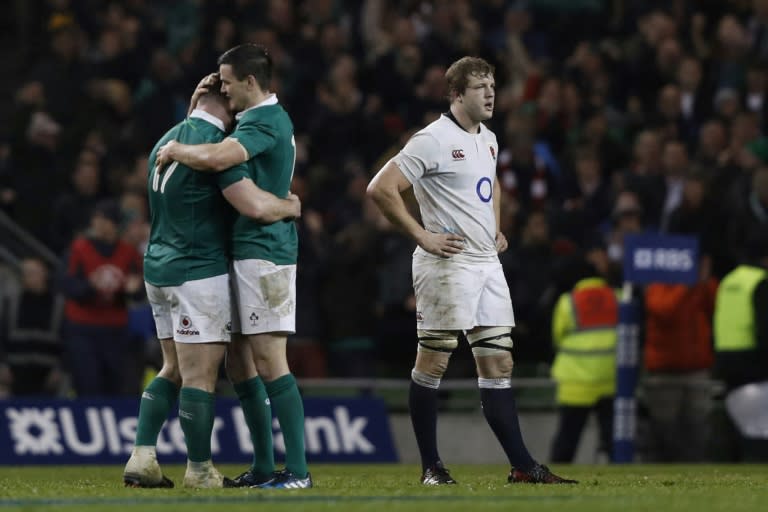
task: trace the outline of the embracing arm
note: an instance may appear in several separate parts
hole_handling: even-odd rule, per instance
[[[217,143],[208,143],[192,145],[182,144],[172,140],[158,149],[157,156],[157,163],[162,167],[173,161],[177,161],[182,164],[197,170],[219,172],[248,160],[248,154],[244,147],[236,140],[231,138],[227,138]]]
[[[222,191],[225,199],[243,215],[265,224],[272,223],[287,218],[299,218],[301,207],[299,199],[295,194],[289,194],[286,199],[281,199],[274,195],[259,188],[252,180],[245,178],[228,186]]]

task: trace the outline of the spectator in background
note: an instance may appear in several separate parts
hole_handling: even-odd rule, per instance
[[[62,360],[63,351],[61,333],[64,304],[63,297],[51,289],[48,268],[42,260],[31,257],[21,261],[21,287],[17,292],[4,297],[0,311],[0,368],[0,375],[5,371],[10,383],[10,391],[13,396],[42,396],[59,395],[63,393],[64,378]]]
[[[682,104],[680,87],[675,84],[670,83],[662,87],[658,94],[655,113],[651,120],[651,125],[663,141],[681,139],[687,141],[693,140],[696,134],[694,128],[686,124],[685,120],[682,114]]]
[[[729,224],[728,239],[732,257],[737,261],[741,261],[747,248],[746,244],[751,236],[756,233],[768,231],[768,167],[762,166],[754,172],[751,178],[751,187],[743,193],[738,193],[735,198],[743,198],[746,192],[746,200],[738,204]]]
[[[627,190],[633,192],[642,206],[643,223],[654,228],[659,225],[664,199],[664,181],[662,171],[661,149],[662,145],[659,134],[651,130],[645,130],[636,135],[633,151],[633,161],[629,167],[615,177],[614,187],[618,193]]]
[[[712,181],[709,172],[699,167],[692,167],[683,177],[682,195],[678,206],[669,214],[666,232],[690,235],[698,238],[700,251],[711,256],[712,274],[717,277],[721,277],[726,269],[729,249],[722,241],[725,237],[726,227],[726,221],[717,209],[717,205],[710,204],[709,197],[712,193],[711,188]]]
[[[747,61],[750,48],[750,38],[744,26],[734,14],[727,14],[718,21],[716,34],[717,42],[715,50],[716,64],[713,69],[717,88],[732,88],[738,90],[744,85],[746,77]]]
[[[335,235],[330,245],[330,252],[338,255],[328,262],[325,269],[321,296],[328,333],[328,361],[330,373],[342,377],[363,377],[375,374],[375,350],[372,328],[375,324],[378,288],[376,265],[378,258],[378,230],[375,224],[374,209],[371,200],[366,198],[365,203],[366,214],[362,221],[349,223]],[[360,297],[368,297],[365,301]]]
[[[516,323],[513,329],[515,342],[515,358],[517,363],[546,362],[551,361],[550,340],[551,309],[557,297],[547,292],[551,285],[551,277],[557,261],[550,222],[546,213],[541,211],[532,211],[521,222],[522,226],[519,236],[514,239],[514,250],[507,251],[499,255],[516,312]]]
[[[685,141],[689,148],[692,149],[701,126],[711,116],[711,93],[708,89],[708,85],[704,80],[704,74],[701,60],[691,55],[682,58],[677,73],[676,81],[680,92],[680,112],[683,124],[686,128]]]
[[[745,384],[768,380],[768,298],[768,231],[759,231],[751,235],[741,264],[723,278],[717,292],[714,316],[714,343],[717,375],[725,383],[727,392]]]
[[[745,385],[768,382],[768,294],[768,232],[763,230],[753,234],[748,241],[748,249],[741,264],[723,278],[717,293],[714,316],[714,341],[716,376],[725,383],[726,403],[746,391]],[[734,428],[734,449],[733,458],[739,462],[766,458],[764,445],[759,453],[755,453],[753,444],[743,431],[736,433]],[[737,425],[747,420],[737,415],[735,410],[729,410],[730,421]]]
[[[379,374],[396,376],[408,371],[407,363],[412,355],[413,346],[417,343],[416,330],[416,304],[412,282],[412,273],[411,262],[415,244],[394,226],[388,219],[375,208],[371,209],[370,199],[366,204],[366,215],[375,226],[378,235],[375,249],[377,292],[375,308],[376,324],[374,331],[377,347],[377,361],[384,363],[384,368],[379,370]],[[393,344],[390,340],[402,340],[402,343]]]
[[[602,166],[599,156],[591,146],[580,146],[574,151],[573,164],[573,171],[569,177],[562,206],[559,210],[559,219],[560,228],[571,240],[584,240],[588,234],[594,232],[610,214],[611,206],[611,199],[609,186],[603,178]]]
[[[714,168],[718,166],[721,156],[727,145],[727,137],[726,126],[722,121],[715,119],[710,119],[704,123],[698,133],[697,143],[694,158],[695,161],[710,172],[714,172]]]
[[[680,205],[683,200],[683,196],[685,177],[689,170],[689,157],[686,147],[681,141],[673,139],[665,142],[662,152],[662,164],[664,183],[664,194],[660,222],[660,230],[663,231],[667,229],[669,224],[669,219],[673,211]]]
[[[649,460],[661,462],[700,462],[708,459],[711,430],[712,392],[711,371],[714,361],[712,346],[712,318],[718,284],[711,274],[711,258],[706,254],[699,259],[699,282],[694,285],[653,283],[646,286],[644,295],[645,339],[643,358],[642,392],[650,423],[650,447]]]
[[[289,366],[298,378],[322,378],[328,376],[327,355],[324,344],[326,319],[323,314],[321,297],[323,276],[327,262],[330,258],[330,241],[324,225],[322,214],[316,208],[304,206],[301,217],[296,221],[298,236],[301,243],[301,249],[298,254],[297,267],[297,297],[301,298],[296,305],[296,333],[291,337],[287,346],[287,354]],[[291,189],[300,199],[303,205],[311,204],[311,198],[306,181],[303,177],[294,174]]]
[[[556,399],[558,406],[559,417],[557,431],[552,443],[551,460],[555,462],[573,462],[582,432],[591,413],[596,413],[599,430],[599,451],[608,455],[611,450],[613,415],[613,399],[616,388],[616,362],[615,349],[617,340],[618,310],[618,301],[616,292],[598,272],[596,266],[589,261],[586,256],[580,255],[564,268],[569,280],[574,283],[571,291],[560,296],[555,307],[552,318],[552,338],[556,353],[552,369],[552,376],[557,385]]]
[[[766,88],[768,85],[768,71],[764,63],[751,63],[747,70],[742,102],[747,111],[755,113],[759,120],[760,128],[763,133],[768,127],[768,98],[766,98]]]
[[[92,210],[98,201],[103,198],[102,191],[102,176],[100,158],[94,151],[84,148],[78,157],[71,178],[71,189],[57,197],[53,207],[52,221],[49,240],[52,249],[58,254],[63,254],[69,246],[75,236],[80,235],[88,227]]]
[[[66,325],[65,336],[65,348],[76,394],[81,397],[108,395],[135,396],[140,392],[140,364],[144,346],[135,342],[128,332],[128,304],[131,299],[143,298],[142,267],[141,254],[134,248],[120,239],[123,218],[119,204],[112,200],[103,200],[93,208],[88,231],[74,240],[71,244],[61,278],[61,289],[67,299],[65,310]]]
[[[611,264],[611,275],[621,275],[621,270],[623,263],[623,257],[624,237],[629,234],[638,234],[645,230],[643,219],[644,209],[639,198],[633,191],[623,191],[616,197],[612,211],[610,227],[606,235],[606,242],[608,254]]]

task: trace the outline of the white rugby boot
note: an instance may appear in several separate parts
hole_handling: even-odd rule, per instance
[[[130,457],[125,467],[123,477],[124,485],[128,487],[149,488],[171,488],[175,486],[171,480],[164,476],[157,460],[156,451],[154,446],[136,446],[133,449]]]
[[[223,476],[213,465],[211,460],[200,462],[193,462],[188,460],[186,470],[183,481],[183,486],[189,488],[212,488],[235,487],[234,482],[230,479]]]

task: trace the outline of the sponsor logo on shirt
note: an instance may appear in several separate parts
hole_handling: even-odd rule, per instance
[[[421,311],[417,311],[416,314],[416,318],[417,322],[420,322],[424,320],[423,314]]]
[[[489,148],[491,155],[495,162],[496,158],[496,152],[493,146],[489,146]]]
[[[180,327],[176,331],[177,334],[181,335],[196,336],[201,334],[193,325],[191,319],[186,315],[182,315],[180,322]]]
[[[465,155],[463,149],[455,149],[453,150],[452,151],[452,159],[456,161],[457,160],[463,160],[465,159]]]

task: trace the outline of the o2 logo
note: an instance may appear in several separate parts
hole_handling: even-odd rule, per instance
[[[480,200],[486,203],[490,201],[492,197],[493,189],[493,185],[491,179],[488,177],[482,177],[477,183],[476,188],[476,192]]]

